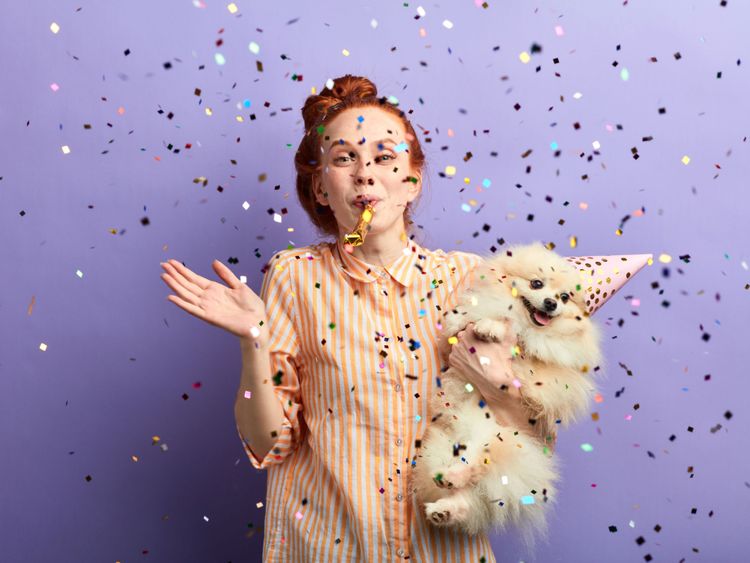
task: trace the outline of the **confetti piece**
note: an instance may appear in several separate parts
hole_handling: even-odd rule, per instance
[[[663,254],[660,254],[658,258],[659,262],[664,263],[669,263],[672,261],[672,257],[670,255],[662,253]]]
[[[570,239],[570,247],[572,248],[576,248],[577,246],[577,237],[575,236],[571,236]]]
[[[83,271],[82,273],[79,269],[78,271],[77,269],[76,274],[79,278],[83,278]]]
[[[248,46],[249,50],[254,54],[258,54],[260,49],[260,47],[256,42],[252,41],[251,41]]]
[[[425,9],[421,6],[420,5],[417,9],[417,12],[420,17],[425,17],[426,13]]]
[[[456,344],[458,341],[457,337],[456,336],[452,336],[448,338],[448,343],[452,345]]]
[[[223,66],[226,62],[226,60],[224,56],[220,53],[216,53],[214,56],[216,64],[220,66]]]
[[[590,452],[593,451],[593,446],[587,443],[583,443],[585,444],[581,444],[581,449],[586,452]]]
[[[688,165],[690,161],[691,160],[689,156],[685,155],[686,156],[683,156],[681,160],[684,165]]]
[[[55,92],[57,92],[60,88],[58,84],[56,83],[52,83],[50,86],[51,90]]]
[[[238,7],[237,6],[235,3],[231,3],[227,5],[227,7],[228,11],[232,14],[234,14],[238,11]]]
[[[246,201],[244,201],[242,205],[243,209],[247,211],[250,207],[250,204]]]
[[[524,51],[525,52],[520,53],[519,55],[519,59],[520,59],[522,63],[526,64],[530,61],[530,57],[529,53]]]
[[[474,388],[470,383],[466,383],[465,386],[466,392],[469,393],[473,392]]]
[[[47,344],[45,343],[41,343],[39,347],[40,350],[44,352],[45,351],[47,350]]]
[[[535,503],[534,498],[532,495],[526,495],[522,497],[521,496],[521,500],[522,504],[526,505],[533,504]]]
[[[59,33],[60,27],[56,22],[52,22],[50,26],[50,30],[55,34]]]
[[[479,356],[480,364],[480,365],[485,366],[491,365],[490,364],[491,362],[489,358],[484,356]]]
[[[62,152],[65,154],[69,154],[71,151],[69,147],[70,146],[64,145],[61,148]]]
[[[446,29],[452,29],[454,25],[451,21],[446,19],[446,20],[443,21],[442,24]]]
[[[371,27],[374,29],[375,29],[378,27],[378,23],[377,20],[373,19],[370,22]]]
[[[349,50],[347,49],[343,49],[342,52],[343,55],[348,57],[350,54]]]
[[[555,35],[559,37],[564,36],[564,31],[563,27],[558,25],[559,26],[555,26]]]
[[[254,326],[250,328],[250,330],[251,336],[254,338],[258,338],[259,334],[260,336],[260,330],[258,329],[259,328]]]
[[[620,76],[623,81],[628,81],[629,79],[629,72],[627,68],[623,68],[620,73]]]
[[[600,143],[598,141],[594,141],[593,143],[592,141],[592,146],[595,150],[599,150],[601,147]]]
[[[276,213],[274,213],[273,218],[274,221],[278,223],[280,223],[282,222],[282,218],[280,214]]]

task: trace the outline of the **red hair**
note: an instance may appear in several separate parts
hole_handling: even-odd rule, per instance
[[[336,220],[330,207],[320,205],[315,198],[314,182],[319,182],[323,164],[319,161],[322,136],[320,126],[329,123],[340,113],[350,108],[374,106],[388,112],[399,118],[404,126],[409,144],[408,155],[412,170],[422,171],[425,163],[425,156],[412,125],[401,110],[388,101],[386,97],[378,97],[376,85],[367,78],[347,74],[333,80],[333,88],[323,88],[320,94],[308,96],[302,109],[305,128],[305,134],[300,143],[295,155],[296,183],[298,197],[303,208],[321,234],[338,237],[339,232]],[[411,226],[410,207],[407,205],[404,212],[404,219],[408,230]]]

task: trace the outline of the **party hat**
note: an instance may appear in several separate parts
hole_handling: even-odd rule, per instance
[[[580,271],[582,281],[581,289],[584,294],[585,305],[589,315],[593,314],[619,290],[637,273],[645,266],[653,264],[653,254],[640,254],[636,255],[581,256],[571,257],[563,257]]]

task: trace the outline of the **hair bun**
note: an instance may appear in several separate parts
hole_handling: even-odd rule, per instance
[[[326,86],[318,95],[308,96],[302,109],[302,113],[306,130],[308,131],[322,122],[330,108],[338,104],[377,97],[377,89],[374,83],[366,78],[348,74],[333,80],[333,85],[330,89]]]

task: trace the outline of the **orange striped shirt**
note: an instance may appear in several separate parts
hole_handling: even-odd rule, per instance
[[[455,305],[456,290],[470,278],[467,274],[481,261],[478,255],[457,251],[427,250],[409,240],[402,256],[386,267],[370,265],[345,252],[341,243],[324,243],[279,252],[272,257],[264,276],[261,293],[267,309],[274,391],[283,407],[286,418],[272,450],[260,461],[243,439],[244,448],[254,468],[268,470],[263,562],[340,561],[495,562],[487,535],[473,536],[428,524],[412,492],[411,473],[418,461],[419,443],[429,421],[428,404],[441,368],[436,343],[443,311]]]

